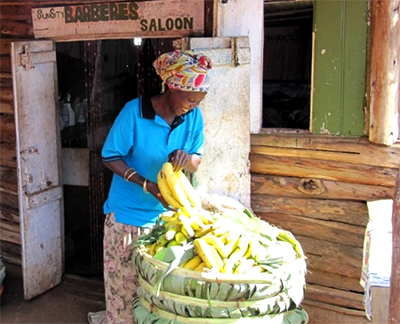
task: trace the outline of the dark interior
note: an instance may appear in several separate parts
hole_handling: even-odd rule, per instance
[[[310,117],[310,96],[312,41],[313,1],[273,1],[265,0],[264,5],[264,56],[263,79],[263,128],[276,128],[309,129]]]
[[[158,93],[160,89],[160,83],[151,64],[159,54],[172,49],[172,40],[166,39],[142,39],[140,45],[135,45],[133,38],[124,40],[107,40],[91,42],[67,42],[57,43],[58,84],[60,96],[60,114],[69,94],[72,108],[76,110],[75,117],[75,125],[64,124],[60,115],[62,147],[75,148],[86,148],[90,150],[90,173],[89,186],[64,185],[65,257],[65,269],[66,273],[85,275],[94,275],[102,273],[102,250],[103,218],[102,207],[107,195],[112,177],[112,173],[101,164],[101,147],[115,118],[126,102],[144,93]],[[76,101],[83,102],[84,98],[88,101],[83,122],[78,123],[78,111]]]

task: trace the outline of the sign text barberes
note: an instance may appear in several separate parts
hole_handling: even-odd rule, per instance
[[[149,36],[153,37],[160,36],[195,36],[204,34],[204,0],[177,1],[162,1],[111,3],[91,4],[32,9],[32,13],[35,37],[39,38],[70,39],[106,38],[107,34],[113,36],[130,37],[139,36],[144,37]]]

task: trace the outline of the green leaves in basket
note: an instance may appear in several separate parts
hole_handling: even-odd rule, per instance
[[[139,246],[143,245],[144,246],[156,242],[159,237],[166,232],[165,228],[162,224],[160,219],[158,219],[155,225],[152,229],[148,234],[142,235],[139,237],[135,243],[135,246]]]
[[[307,312],[301,307],[298,308],[292,311],[286,312],[284,315],[284,319],[282,323],[283,324],[307,324],[309,320],[309,317]]]
[[[165,248],[159,251],[154,257],[156,259],[170,264],[166,270],[162,274],[156,284],[154,288],[154,292],[156,296],[158,296],[161,286],[163,280],[170,272],[176,268],[182,263],[193,258],[194,256],[194,244],[188,244],[184,246],[173,246]]]

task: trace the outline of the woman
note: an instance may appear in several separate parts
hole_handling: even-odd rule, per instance
[[[138,236],[148,231],[154,225],[159,214],[170,208],[161,195],[156,181],[158,172],[166,161],[170,161],[176,170],[181,168],[192,173],[198,169],[203,151],[203,118],[198,106],[207,94],[209,87],[208,71],[212,68],[211,60],[202,54],[196,54],[190,51],[176,51],[163,54],[152,64],[162,80],[162,93],[152,97],[141,97],[128,102],[116,119],[105,142],[102,152],[103,163],[114,173],[108,198],[104,205],[104,211],[106,215],[104,234],[104,272],[106,299],[106,310],[108,323],[133,323],[131,307],[138,281],[132,260],[132,244]]]

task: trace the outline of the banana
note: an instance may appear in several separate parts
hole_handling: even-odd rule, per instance
[[[281,230],[278,235],[277,238],[279,240],[288,242],[292,245],[294,250],[296,251],[297,257],[302,258],[306,258],[306,257],[300,244],[295,238],[291,232],[287,231]]]
[[[245,233],[241,235],[238,241],[238,247],[240,248],[244,248],[249,246],[249,244],[252,240],[252,236]]]
[[[247,251],[247,246],[245,247],[238,247],[229,255],[229,259],[235,262],[239,262],[244,256]]]
[[[174,219],[174,218],[178,218],[175,216],[175,212],[171,211],[170,212],[169,210],[164,212],[159,215],[159,218],[164,221],[167,222]]]
[[[207,243],[215,247],[217,251],[220,255],[223,258],[227,258],[227,254],[225,248],[225,246],[219,237],[216,237],[218,236],[208,234],[208,235],[202,237],[203,240]]]
[[[225,244],[225,251],[228,257],[235,251],[238,246],[238,242],[239,242],[240,235],[239,234],[236,238],[236,240],[232,240]]]
[[[204,223],[201,221],[195,216],[188,217],[185,215],[181,215],[177,218],[183,223],[184,222],[188,223],[193,230],[198,230],[203,227],[204,227]]]
[[[219,238],[222,242],[224,245],[228,243],[227,239],[230,233],[228,232],[226,233],[219,237]]]
[[[203,272],[201,271],[203,271],[205,267],[205,263],[203,262],[202,262],[193,270],[195,271]]]
[[[262,267],[258,265],[253,265],[252,267],[246,270],[245,270],[244,274],[259,274],[266,271],[265,270],[263,267]]]
[[[157,246],[158,245],[164,246],[168,244],[168,241],[166,237],[165,233],[160,236],[159,237],[156,242],[157,242]]]
[[[197,238],[200,237],[204,236],[212,231],[213,229],[211,224],[207,224],[209,225],[203,225],[205,226],[200,229],[195,231],[194,236],[195,237]]]
[[[169,225],[166,229],[168,230],[165,232],[165,236],[168,241],[173,240],[177,232],[180,232],[181,228],[180,226],[174,223],[170,224]]]
[[[166,181],[173,194],[175,198],[180,204],[182,207],[186,207],[191,206],[189,201],[182,187],[176,174],[173,169],[173,165],[169,162],[165,162],[167,163],[164,163],[161,170],[160,170],[162,175],[163,173],[165,176]]]
[[[255,261],[252,259],[242,259],[238,265],[236,267],[233,272],[235,274],[242,274],[246,272],[248,270],[255,264]]]
[[[215,247],[208,244],[203,240],[200,238],[194,240],[194,245],[196,253],[197,253],[208,268],[213,269],[215,269],[221,272],[223,270],[224,264]]]
[[[194,236],[194,230],[191,226],[191,224],[190,220],[187,216],[183,215],[180,215],[179,217],[179,221],[181,221],[182,225],[182,232],[184,228],[184,232],[185,230],[184,234],[187,235],[188,238]]]
[[[167,181],[165,174],[160,170],[157,175],[157,184],[161,194],[168,204],[175,209],[179,209],[183,207],[183,206],[175,197],[172,190],[171,189],[168,184]]]
[[[196,255],[183,266],[183,268],[190,270],[194,270],[195,269],[202,263],[202,258],[201,260],[200,256]]]
[[[153,256],[154,248],[157,244],[156,242],[149,244],[145,246],[146,250],[146,254],[147,252],[148,254]]]
[[[179,182],[180,182],[181,186],[189,201],[192,207],[198,209],[201,207],[201,203],[200,199],[192,185],[186,176],[182,171],[178,171],[176,174]]]
[[[179,245],[177,241],[176,240],[172,240],[168,242],[167,247],[175,246]]]
[[[180,245],[185,245],[187,242],[187,238],[183,232],[177,232],[175,235],[175,241]]]
[[[193,215],[189,218],[191,222],[191,226],[195,231],[200,229],[204,227],[205,225],[197,216]]]
[[[211,215],[210,212],[202,208],[194,209],[196,208],[192,208],[189,210],[191,216],[196,216],[205,224],[210,224],[214,223],[214,220]]]
[[[233,269],[235,264],[235,262],[229,259],[224,259],[224,265],[223,270],[222,272],[224,273],[231,274],[233,273]]]

